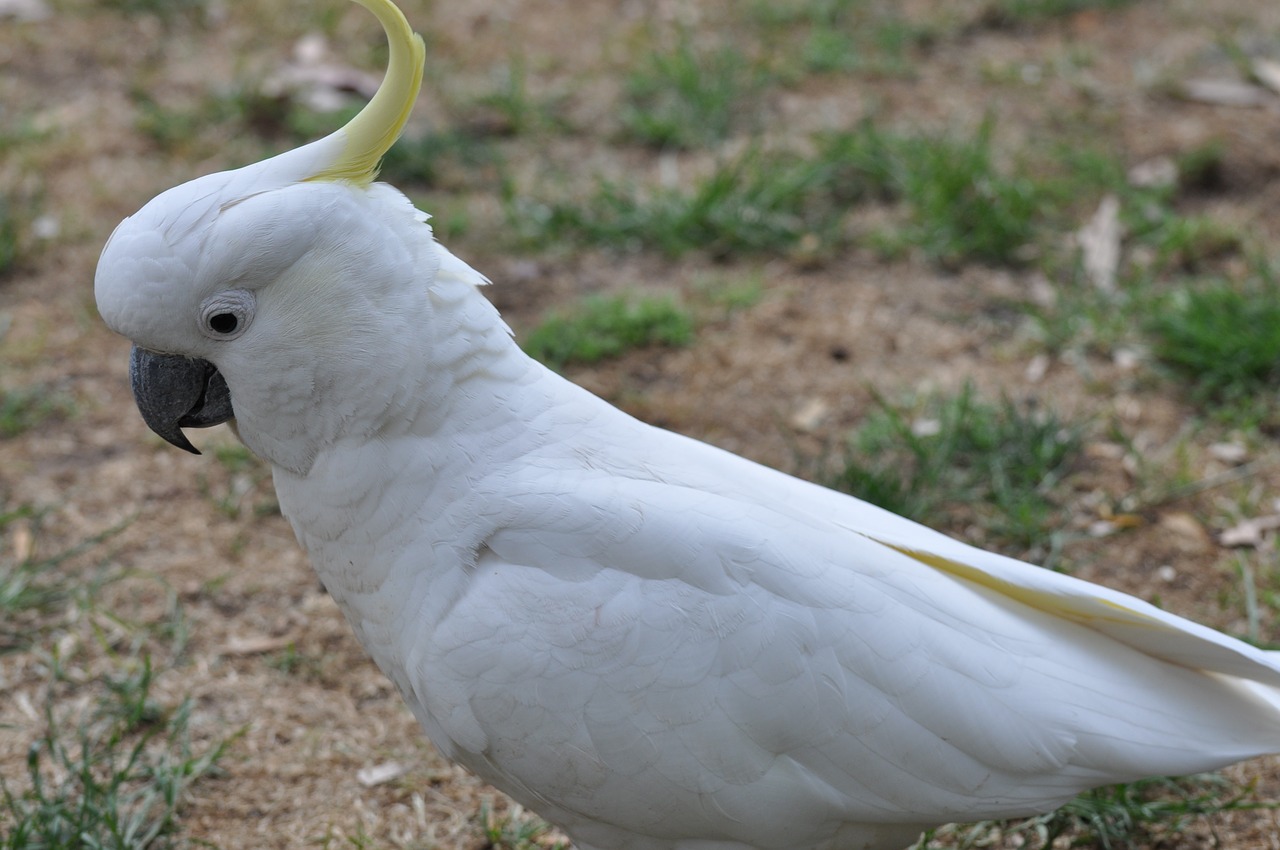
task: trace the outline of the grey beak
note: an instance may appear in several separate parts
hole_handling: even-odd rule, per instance
[[[212,364],[206,361],[152,352],[135,345],[131,350],[130,375],[135,402],[144,421],[150,429],[174,446],[196,454],[201,454],[187,439],[181,429],[185,427],[210,427],[234,418],[230,393],[223,377]]]

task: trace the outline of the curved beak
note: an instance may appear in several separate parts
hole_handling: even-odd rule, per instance
[[[212,364],[206,361],[156,353],[136,346],[131,349],[130,376],[135,402],[144,421],[150,429],[174,446],[196,454],[201,454],[187,439],[181,429],[185,427],[210,427],[234,419],[230,393],[223,377]]]

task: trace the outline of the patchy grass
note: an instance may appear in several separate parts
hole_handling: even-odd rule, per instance
[[[1113,10],[1131,4],[1134,0],[991,0],[984,9],[983,22],[994,26],[1018,26],[1036,24],[1092,10]]]
[[[591,363],[620,355],[629,350],[654,345],[685,346],[693,339],[694,321],[690,313],[680,307],[671,298],[638,298],[590,296],[575,309],[554,313],[531,332],[522,345],[528,354],[557,370],[571,363]]]
[[[153,667],[151,649],[162,650],[167,660],[179,657],[186,642],[185,624],[176,606],[159,623],[131,624],[123,611],[98,608],[105,588],[127,577],[126,571],[108,561],[96,571],[77,568],[74,577],[59,567],[92,550],[125,527],[114,527],[49,556],[41,553],[41,512],[25,505],[0,516],[0,532],[9,543],[0,552],[0,653],[31,652],[30,670],[42,672],[42,678],[24,676],[12,696],[42,695],[42,722],[30,727],[24,773],[0,774],[0,850],[44,850],[67,847],[148,850],[182,846],[180,810],[192,785],[212,773],[235,735],[210,743],[197,743],[190,732],[191,700],[166,703],[152,687],[161,671]]]
[[[711,50],[696,45],[691,35],[682,29],[672,50],[650,52],[626,76],[622,120],[626,138],[657,148],[691,149],[722,141],[735,129],[750,129],[756,113],[753,108],[768,80],[764,72],[736,47],[727,44]]]
[[[42,553],[40,544],[41,522],[45,513],[28,503],[0,512],[0,538],[8,543],[0,552],[0,654],[27,649],[44,638],[51,621],[60,621],[60,613],[68,608],[84,608],[105,584],[119,579],[120,571],[104,570],[82,573],[73,581],[59,569],[63,564],[92,549],[123,530],[126,524],[107,529],[85,540],[50,554]]]
[[[482,806],[480,813],[480,821],[486,846],[485,850],[571,850],[571,845],[567,842],[547,840],[552,828],[537,817],[526,813],[520,809],[501,817],[496,816],[488,806]]]
[[[876,164],[879,171],[888,175],[892,186],[909,207],[908,223],[901,232],[882,235],[881,241],[887,248],[914,247],[939,264],[953,268],[971,261],[996,265],[1022,265],[1032,258],[1028,253],[1050,199],[1047,186],[1028,176],[999,169],[992,143],[993,121],[988,119],[968,138],[945,135],[882,136],[878,149],[886,161]]]
[[[467,121],[473,128],[471,136],[483,135],[511,137],[524,135],[545,129],[559,129],[565,127],[560,115],[561,97],[538,97],[530,90],[525,58],[516,55],[494,71],[494,86],[490,91],[476,98],[465,112],[472,112]],[[481,127],[485,128],[486,133],[475,132]]]
[[[30,386],[7,389],[0,389],[0,437],[10,438],[18,436],[50,421],[68,417],[74,413],[75,406],[71,398],[64,393],[47,385],[38,384]]]
[[[1087,791],[1054,812],[1028,819],[1002,822],[989,821],[966,825],[952,825],[927,832],[913,850],[976,850],[983,847],[1002,846],[1001,840],[1012,840],[1016,845],[1044,850],[1061,846],[1113,848],[1181,846],[1181,833],[1195,822],[1230,812],[1277,808],[1275,803],[1255,800],[1252,787],[1240,789],[1216,773],[1179,778],[1152,778]]]
[[[1035,255],[1034,241],[1053,203],[1051,184],[997,168],[989,120],[966,140],[943,135],[885,133],[866,120],[850,131],[813,136],[808,154],[755,148],[723,162],[685,188],[644,186],[601,179],[585,199],[509,203],[509,219],[522,226],[529,240],[552,244],[561,237],[628,250],[657,249],[673,257],[698,249],[718,258],[746,252],[794,253],[802,242],[835,247],[850,241],[844,225],[851,206],[898,201],[905,207],[905,221],[870,236],[885,254],[896,255],[912,247],[939,264],[952,268],[973,261],[997,265],[1024,265]]]
[[[800,0],[796,2],[752,2],[747,8],[747,20],[757,28],[773,54],[790,60],[784,74],[790,79],[812,74],[861,73],[884,75],[904,75],[912,73],[911,50],[928,44],[937,37],[937,28],[904,18],[894,6],[868,3],[863,0]]]
[[[978,400],[968,385],[957,395],[928,397],[907,406],[895,406],[879,398],[878,407],[850,437],[841,468],[823,483],[910,518],[937,526],[957,528],[976,522],[996,540],[1022,554],[1044,546],[1061,523],[1058,489],[1080,456],[1083,427],[1064,422],[1049,410],[1024,409],[1006,399],[995,405]]]
[[[13,200],[6,195],[0,194],[0,278],[15,268],[20,256],[22,234],[24,227],[22,217],[15,208]]]
[[[1160,302],[1147,322],[1156,356],[1191,383],[1192,396],[1203,407],[1222,405],[1232,409],[1253,408],[1262,400],[1267,408],[1274,408],[1274,387],[1280,371],[1280,290],[1273,282],[1258,282],[1244,286],[1225,280],[1215,280],[1203,285],[1186,287]]]
[[[573,238],[582,243],[632,251],[655,250],[673,257],[698,250],[717,258],[742,253],[793,251],[805,237],[833,238],[838,219],[826,201],[823,184],[826,172],[821,162],[810,162],[790,154],[766,153],[756,148],[717,166],[711,173],[693,181],[691,188],[642,187],[601,178],[587,199],[531,204],[517,200],[509,205],[509,220],[524,231],[529,244],[554,244],[561,238]]]
[[[438,132],[400,139],[383,158],[379,179],[397,187],[416,186],[435,188],[449,182],[450,174],[465,173],[469,182],[474,181],[475,171],[481,170],[488,174],[501,162],[499,152],[488,137],[463,129],[449,129]]]
[[[84,847],[142,850],[177,846],[182,801],[191,785],[212,773],[232,739],[205,746],[193,745],[188,726],[193,705],[188,699],[173,707],[160,704],[151,693],[153,674],[150,657],[129,660],[118,675],[106,678],[91,711],[77,713],[66,699],[54,701],[52,687],[45,708],[44,733],[29,747],[25,783],[0,777],[0,812],[9,823],[0,847],[4,850],[43,850],[47,848]]]

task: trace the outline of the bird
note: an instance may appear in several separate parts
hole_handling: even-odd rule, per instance
[[[199,177],[160,194],[118,225],[101,252],[93,286],[101,319],[132,343],[129,380],[142,421],[172,445],[196,452],[182,430],[228,422],[247,448],[270,465],[281,511],[363,647],[396,687],[437,750],[561,828],[581,850],[897,850],[938,824],[1048,812],[1087,788],[1150,776],[1198,773],[1280,749],[1280,656],[1166,612],[1132,596],[974,547],[872,505],[633,418],[525,355],[483,289],[490,282],[436,240],[426,214],[376,176],[380,160],[403,130],[422,83],[425,46],[391,0],[356,0],[380,20],[391,50],[379,91],[349,124],[316,141],[239,169]]]

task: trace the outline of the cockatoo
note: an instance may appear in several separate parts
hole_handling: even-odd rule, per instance
[[[180,429],[233,421],[239,439],[271,466],[281,509],[363,646],[396,686],[438,750],[565,830],[581,850],[840,850],[904,847],[932,824],[1042,813],[1093,786],[1153,775],[1196,773],[1280,749],[1280,660],[1265,652],[1111,590],[970,547],[892,513],[633,419],[525,356],[480,288],[487,280],[436,242],[426,218],[397,190],[374,181],[378,162],[402,130],[421,83],[424,46],[389,0],[357,0],[379,18],[391,43],[389,68],[377,95],[347,126],[314,143],[240,169],[206,176],[164,192],[119,225],[102,252],[94,286],[104,322],[133,342],[130,379],[143,420],[162,438],[193,451]]]

